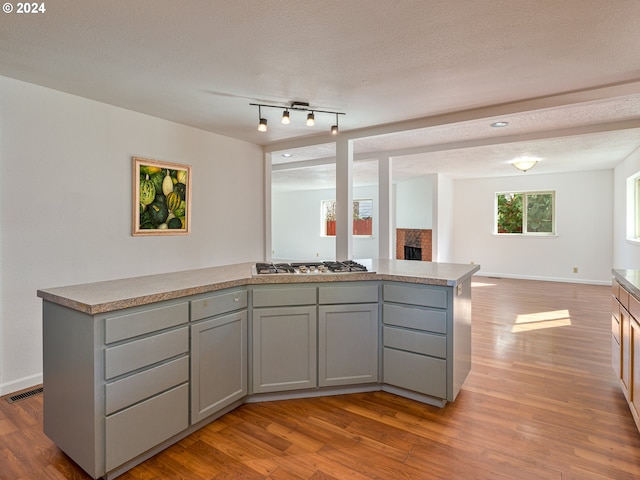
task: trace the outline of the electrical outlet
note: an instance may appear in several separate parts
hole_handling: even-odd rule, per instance
[[[578,267],[573,267],[573,273],[578,273]]]

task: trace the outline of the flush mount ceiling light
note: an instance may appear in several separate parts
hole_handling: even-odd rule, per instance
[[[510,162],[515,168],[523,172],[527,171],[534,167],[539,161],[541,159],[534,157],[526,156],[522,156]]]
[[[338,122],[338,115],[345,115],[345,113],[313,108],[306,102],[292,102],[287,106],[264,104],[250,103],[251,106],[257,106],[259,110],[259,121],[258,130],[262,132],[267,132],[267,119],[262,117],[261,110],[262,107],[269,108],[274,108],[282,110],[281,124],[289,124],[291,121],[290,111],[299,111],[308,112],[306,122],[307,126],[315,126],[315,113],[322,113],[331,114],[336,116],[335,124],[331,126],[330,130],[331,134],[335,135],[339,133]]]
[[[501,128],[505,127],[509,125],[509,122],[503,121],[498,121],[493,123],[489,126],[496,128]]]

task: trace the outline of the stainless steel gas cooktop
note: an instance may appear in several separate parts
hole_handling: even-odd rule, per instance
[[[301,262],[287,263],[256,263],[255,267],[257,275],[288,274],[311,274],[369,272],[366,266],[351,260],[346,260],[344,261]]]

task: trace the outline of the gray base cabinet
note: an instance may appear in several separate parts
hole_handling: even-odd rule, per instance
[[[246,349],[247,337],[247,311],[241,311],[191,325],[191,424],[194,424],[219,411],[223,408],[247,396],[247,353]]]
[[[378,312],[379,284],[375,282],[342,282],[319,287],[318,350],[318,387],[325,387],[351,385],[379,382],[379,317]]]
[[[454,401],[471,368],[471,284],[470,279],[454,287],[411,285],[399,283],[387,283],[383,285],[383,383],[443,401]]]
[[[378,304],[364,304],[362,305],[351,305],[319,306],[319,320],[318,351],[319,361],[318,368],[319,374],[318,383],[319,387],[349,385],[365,383],[374,383],[378,381]]]
[[[44,431],[61,449],[94,478],[100,477],[188,428],[189,394],[189,303],[183,300],[166,302],[102,314],[89,315],[49,302],[44,302],[43,342],[44,418]]]
[[[315,306],[261,308],[253,310],[253,327],[252,331],[253,345],[253,393],[262,393],[306,389],[315,387],[317,383],[317,346],[317,315]]]
[[[112,478],[243,402],[250,394],[256,397],[308,395],[303,390],[322,390],[326,393],[386,389],[422,401],[441,400],[440,404],[455,399],[471,367],[471,278],[453,287],[386,281],[363,281],[309,282],[239,286],[157,303],[92,315],[45,300],[43,306],[43,326],[44,432],[92,478]],[[622,379],[634,411],[640,409],[640,370],[626,366],[627,359],[640,358],[640,328],[631,316],[620,315],[616,315]]]

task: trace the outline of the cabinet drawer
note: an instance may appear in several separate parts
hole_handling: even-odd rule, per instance
[[[188,384],[184,384],[141,403],[106,418],[105,427],[105,449],[106,471],[111,470],[134,458],[184,430],[188,427],[189,393]]]
[[[247,306],[247,290],[223,293],[192,301],[191,304],[191,320],[194,321],[248,307]]]
[[[176,330],[163,333],[106,349],[105,354],[105,379],[109,379],[126,373],[170,358],[188,352],[188,326]]]
[[[319,287],[319,304],[341,304],[364,303],[378,303],[378,285],[375,283],[365,285],[357,285],[341,284],[329,286],[323,286]]]
[[[383,304],[383,323],[387,325],[392,325],[421,330],[445,334],[447,333],[447,312],[444,310],[432,310],[399,305]]]
[[[120,316],[111,317],[105,318],[105,343],[107,344],[160,330],[188,322],[188,317],[189,313],[188,302],[166,306],[158,308],[150,308]]]
[[[613,297],[612,298],[612,315],[616,317],[619,321],[620,315],[620,305],[617,298]]]
[[[619,318],[618,318],[614,315],[613,314],[611,320],[612,334],[613,336],[618,343],[620,343],[621,333],[621,327]]]
[[[384,383],[433,396],[439,398],[446,398],[446,360],[405,352],[384,347],[383,352],[384,357],[383,361]]]
[[[634,296],[630,294],[628,296],[628,310],[632,316],[636,319],[640,319],[640,301]]]
[[[447,308],[447,287],[438,287],[426,286],[414,287],[403,285],[394,285],[388,284],[383,286],[383,301],[408,304],[421,306],[441,308]]]
[[[616,298],[619,298],[620,292],[620,285],[618,281],[614,278],[612,281],[612,296]]]
[[[391,327],[385,326],[383,329],[383,346],[388,347],[442,358],[446,358],[446,337],[444,336]]]
[[[628,310],[629,310],[630,306],[629,303],[630,295],[628,291],[621,285],[620,284],[619,293],[619,298],[618,296],[621,305]]]
[[[317,296],[316,287],[302,287],[300,288],[288,287],[278,288],[257,288],[253,290],[253,307],[287,306],[304,305],[311,305],[316,303]]]
[[[105,388],[106,416],[173,387],[189,380],[189,356],[184,357],[171,361],[154,368],[129,376],[106,385]]]
[[[615,373],[617,379],[621,379],[621,350],[620,343],[616,339],[612,337],[611,342],[612,367]]]

